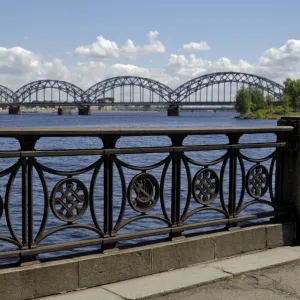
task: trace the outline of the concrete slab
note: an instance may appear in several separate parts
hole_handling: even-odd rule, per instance
[[[215,262],[209,264],[210,267],[214,267],[230,274],[237,275],[244,273],[277,266],[295,261],[300,260],[300,247],[280,247],[282,248],[277,248],[255,253],[243,255],[236,257]]]
[[[79,288],[93,287],[120,281],[148,275],[152,274],[152,249],[146,247],[139,250],[133,249],[121,251],[109,254],[101,254],[82,257],[77,259],[79,266],[78,268],[79,272]]]
[[[266,270],[262,270],[257,272],[245,274],[231,278],[227,280],[216,283],[187,290],[182,292],[169,294],[167,295],[156,297],[151,297],[146,300],[202,300],[200,299],[209,300],[235,300],[233,299],[242,300],[281,300],[285,299],[292,300],[300,299],[299,289],[295,289],[293,285],[299,284],[300,272],[296,273],[294,271],[296,267],[300,270],[299,262]],[[292,279],[292,284],[288,279],[286,282],[282,282],[279,277],[281,273],[291,274],[290,279]],[[278,275],[277,279],[270,279],[270,273]],[[294,266],[293,264],[299,264]]]
[[[51,295],[62,292],[70,291],[78,289],[78,266],[77,262],[71,259],[67,259],[59,262],[48,262],[43,264],[39,264],[13,268],[0,270],[0,300],[18,300],[29,299]]]
[[[120,300],[124,299],[110,292],[99,287],[100,288],[91,288],[87,290],[83,290],[70,293],[63,294],[54,296],[39,298],[41,300],[81,300],[85,299],[90,300]]]
[[[283,224],[278,224],[270,225],[266,226],[266,234],[267,248],[271,248],[283,246],[289,246],[295,243],[296,231],[295,223],[285,223]]]
[[[215,243],[213,239],[208,235],[200,237],[191,238],[170,242],[164,243],[161,245],[154,246],[152,249],[152,270],[153,274],[176,269],[180,268],[184,268],[188,266],[198,264],[203,262],[212,261],[215,259]]]
[[[203,265],[195,266],[163,273],[143,277],[103,286],[103,288],[116,294],[126,299],[143,299],[152,296],[156,296],[172,292],[190,288],[201,285],[219,281],[233,276],[218,269]]]
[[[277,292],[272,290],[255,288],[251,290],[246,290],[230,287],[227,288],[225,287],[220,288],[209,285],[207,288],[201,288],[197,291],[189,291],[186,293],[178,293],[161,297],[148,298],[147,300],[282,300],[286,299],[291,300],[296,300],[299,298],[289,297],[287,298],[277,294]]]

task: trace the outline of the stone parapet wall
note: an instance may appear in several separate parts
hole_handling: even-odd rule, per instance
[[[158,244],[136,247],[132,249],[116,250],[102,254],[96,254],[82,257],[65,259],[52,262],[39,263],[25,266],[0,270],[1,299],[10,300],[22,300],[35,298],[102,285],[157,273],[205,262],[212,261],[245,253],[294,244],[295,240],[296,227],[294,223],[286,223],[282,224],[274,224],[260,225],[228,231],[207,234],[200,236],[183,238],[173,241],[163,242]]]

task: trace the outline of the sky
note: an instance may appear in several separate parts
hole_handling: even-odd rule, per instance
[[[98,82],[110,77],[126,75],[140,76],[154,79],[174,88],[188,80],[205,74],[222,71],[233,71],[250,73],[266,77],[279,83],[283,82],[286,77],[300,78],[300,0],[281,1],[277,0],[226,0],[205,1],[201,0],[83,0],[0,0],[1,13],[0,22],[0,84],[15,90],[29,82],[42,79],[55,79],[68,81],[85,89]]]

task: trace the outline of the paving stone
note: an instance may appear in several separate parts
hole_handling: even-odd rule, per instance
[[[111,284],[102,287],[126,299],[142,299],[151,296],[163,294],[173,291],[178,291],[200,285],[218,281],[224,279],[231,277],[231,275],[223,272],[215,268],[203,265],[199,265],[182,269],[158,274]]]
[[[92,288],[85,290],[78,291],[59,295],[41,298],[39,299],[42,300],[85,300],[83,299],[90,300],[120,300],[124,299],[110,292],[99,287],[100,288]]]
[[[234,275],[238,275],[244,273],[259,270],[265,268],[272,267],[295,261],[300,259],[300,247],[292,247],[296,249],[293,249],[290,247],[280,247],[282,248],[277,248],[250,254],[243,255],[236,257],[216,262],[210,264],[209,263],[210,267],[215,267],[219,269]]]

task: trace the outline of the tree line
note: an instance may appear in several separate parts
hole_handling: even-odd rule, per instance
[[[268,95],[270,94],[265,95],[263,89],[260,87],[250,86],[246,87],[242,87],[237,91],[235,99],[235,107],[236,111],[243,115],[273,106],[274,104],[274,100],[280,100],[278,99],[274,99],[274,96]],[[288,77],[283,84],[284,88],[283,97],[283,101],[282,106],[286,112],[291,110],[295,112],[300,110],[300,79],[294,80]]]

